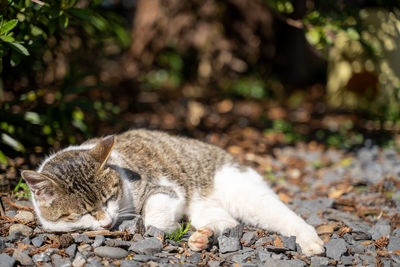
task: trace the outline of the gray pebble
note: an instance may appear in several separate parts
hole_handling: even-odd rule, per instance
[[[94,252],[97,256],[102,257],[116,258],[117,259],[124,258],[128,255],[128,251],[125,250],[121,248],[115,247],[102,246],[94,249]]]
[[[202,258],[200,254],[196,252],[190,252],[190,256],[186,258],[189,260],[189,261],[195,264],[202,262]]]
[[[258,236],[256,231],[252,231],[250,232],[245,232],[242,237],[241,240],[242,245],[245,246],[249,246],[253,245],[256,240]]]
[[[1,253],[0,256],[0,262],[2,267],[10,267],[14,266],[14,265],[16,261],[13,257],[11,257],[7,254],[5,253]]]
[[[223,262],[222,261],[218,261],[212,260],[213,261],[209,261],[208,264],[210,267],[216,267],[221,266]]]
[[[307,223],[313,226],[315,226],[323,224],[325,222],[317,215],[319,214],[313,213],[306,219],[306,221]]]
[[[73,237],[75,243],[82,243],[80,242],[89,243],[87,244],[92,243],[92,241],[86,234],[80,234]]]
[[[358,253],[364,253],[365,251],[365,246],[359,243],[357,243],[353,245],[349,245],[350,252],[353,254]]]
[[[75,257],[75,253],[77,248],[77,245],[75,244],[70,245],[67,249],[66,247],[65,251],[69,256],[70,257],[72,258]]]
[[[141,216],[137,216],[132,219],[123,221],[118,227],[119,231],[126,231],[130,234],[141,233],[141,234],[143,233],[145,228],[144,225],[143,220]]]
[[[352,235],[355,240],[367,240],[371,239],[371,233],[370,235],[371,229],[371,228],[367,223],[360,221],[351,221],[346,220],[342,221],[349,227],[352,228],[352,232],[351,230]]]
[[[32,243],[35,247],[39,247],[42,246],[42,245],[47,238],[47,235],[43,234],[41,234],[32,239]]]
[[[49,256],[46,252],[41,252],[43,253],[40,253],[33,255],[32,259],[35,263],[38,262],[48,262],[50,261],[50,257]]]
[[[332,258],[336,260],[340,260],[340,257],[347,251],[347,247],[346,242],[342,239],[331,239],[325,244],[326,252],[326,256]]]
[[[396,237],[399,237],[400,239],[400,228],[396,228],[395,231],[394,229],[392,235]]]
[[[288,251],[289,251],[289,249],[285,247],[279,247],[271,245],[267,245],[266,247],[268,251],[269,251],[277,253],[284,253]]]
[[[119,247],[129,248],[133,243],[134,242],[119,240],[121,239],[107,239],[105,242],[105,244],[106,246]]]
[[[120,267],[141,267],[143,263],[131,260],[124,260],[120,262]]]
[[[151,261],[158,262],[160,258],[156,257],[157,256],[145,255],[135,255],[133,258],[134,261],[143,262],[147,262]]]
[[[32,222],[34,221],[34,217],[33,213],[28,211],[22,210],[18,212],[14,217],[14,219],[15,219],[25,222]]]
[[[86,259],[84,257],[81,253],[77,252],[75,257],[72,263],[72,266],[75,267],[80,267],[84,266],[85,262],[86,264]]]
[[[310,267],[317,267],[325,265],[328,265],[329,263],[329,259],[325,257],[313,256],[315,257],[311,257],[311,263]]]
[[[93,248],[98,247],[103,245],[105,241],[105,237],[101,235],[97,236],[96,236],[94,241],[92,245]]]
[[[34,265],[34,263],[32,259],[28,254],[28,253],[20,249],[15,249],[12,257],[18,262],[22,265]]]
[[[79,252],[80,252],[84,255],[87,254],[88,251],[91,251],[92,247],[88,244],[85,244],[78,246],[78,248],[77,248]]]
[[[163,246],[162,242],[157,238],[154,237],[142,240],[133,243],[129,249],[130,250],[135,252],[136,253],[141,254],[152,255],[161,251],[163,247]]]
[[[400,237],[392,236],[389,239],[389,243],[387,249],[388,251],[392,251],[400,249]]]
[[[57,254],[55,254],[51,256],[52,263],[54,267],[64,267],[71,266],[71,260],[68,258],[64,258],[61,256]]]
[[[23,234],[25,236],[31,236],[33,233],[33,229],[23,224],[14,224],[10,226],[9,230],[9,234],[12,235],[13,232],[19,232]]]
[[[265,261],[264,266],[284,267],[302,267],[306,266],[306,263],[302,261],[298,260],[279,260],[270,258]]]
[[[353,265],[354,257],[352,256],[342,256],[340,261],[342,261],[340,262],[344,265]]]
[[[4,237],[0,237],[0,250],[4,249],[6,247],[6,243],[4,239],[2,238]]]
[[[237,254],[232,257],[232,261],[238,263],[246,263],[248,259],[254,258],[255,256],[255,252],[253,251],[248,251],[250,252],[240,253],[242,254]]]
[[[164,238],[165,234],[166,233],[161,230],[153,226],[149,226],[145,233],[144,232],[144,237],[153,237]]]
[[[13,217],[18,213],[14,210],[9,210],[11,211],[5,211],[5,215],[8,217]]]
[[[287,236],[282,236],[281,239],[285,248],[288,248],[289,250],[296,251],[296,238],[295,236],[285,237]]]
[[[224,236],[234,238],[240,239],[241,238],[243,234],[243,230],[244,226],[243,224],[238,224],[238,225],[232,228],[225,229],[222,233],[221,235]]]
[[[104,266],[101,261],[101,259],[97,257],[93,257],[88,259],[86,264],[85,267],[100,267]]]
[[[241,246],[238,238],[234,237],[219,236],[218,239],[219,249],[221,253],[233,252],[236,251],[240,250]]]

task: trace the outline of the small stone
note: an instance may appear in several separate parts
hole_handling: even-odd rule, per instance
[[[31,239],[29,237],[25,237],[21,242],[21,243],[29,245],[31,243]]]
[[[93,241],[92,247],[94,247],[95,248],[103,245],[105,241],[105,237],[101,235],[97,236],[96,235],[94,242]]]
[[[222,262],[221,261],[217,261],[213,260],[208,262],[208,266],[213,267],[217,267],[222,265]]]
[[[400,239],[400,228],[396,228],[395,231],[394,229],[392,235],[396,237],[399,237]]]
[[[240,253],[242,254],[237,254],[232,257],[232,261],[236,263],[246,263],[248,259],[255,257],[255,255],[254,251],[248,251],[250,252]]]
[[[41,234],[32,239],[32,243],[35,247],[39,247],[42,246],[42,245],[47,238],[48,237],[44,234]]]
[[[0,250],[4,249],[6,247],[5,242],[6,241],[2,238],[4,237],[0,237]]]
[[[43,252],[41,253],[40,253],[33,255],[32,259],[35,263],[38,262],[49,262],[50,260],[49,254],[48,256],[47,253]]]
[[[152,255],[156,253],[161,252],[163,245],[161,241],[157,238],[155,237],[154,237],[142,240],[133,243],[129,249],[130,251],[134,251],[136,253],[141,254]]]
[[[329,263],[329,259],[325,257],[313,256],[315,257],[311,257],[311,263],[310,267],[317,267],[325,265],[328,265]]]
[[[353,265],[354,257],[352,256],[342,256],[340,261],[341,261],[342,264],[347,265]]]
[[[245,232],[242,237],[241,240],[241,244],[244,246],[249,246],[253,245],[256,240],[258,236],[256,232],[254,231],[250,231],[252,232]]]
[[[364,253],[365,251],[365,246],[359,243],[355,243],[357,244],[351,245],[349,246],[350,250],[351,255],[352,254],[359,253]]]
[[[269,259],[270,257],[271,259],[271,253],[264,250],[260,251],[257,251],[257,257],[259,260],[260,261],[263,263]]]
[[[86,262],[85,258],[81,255],[83,254],[77,253],[75,258],[72,263],[72,266],[75,267],[83,267]]]
[[[63,248],[65,248],[69,246],[73,243],[75,239],[73,238],[71,234],[67,233],[66,234],[62,234],[59,239],[60,241],[60,246]],[[86,243],[88,243],[87,241]]]
[[[124,258],[128,255],[128,251],[125,250],[121,248],[115,247],[102,246],[94,249],[94,252],[97,256],[102,257],[106,257],[118,259]]]
[[[240,239],[241,238],[243,234],[243,230],[244,226],[243,224],[238,224],[237,226],[230,228],[224,230],[221,235],[224,236],[234,238]]]
[[[5,215],[8,217],[13,217],[18,213],[14,210],[9,210],[11,211],[5,211]]]
[[[30,256],[24,251],[20,249],[15,249],[13,254],[13,258],[22,265],[34,265],[34,263]],[[1,262],[0,264],[1,266]]]
[[[89,258],[87,261],[87,265],[86,263],[85,267],[100,267],[104,266],[101,261],[101,259],[97,257],[92,257],[94,258]],[[114,266],[116,265],[111,265]]]
[[[306,222],[311,225],[314,226],[320,225],[324,223],[324,221],[317,215],[319,214],[313,213],[307,218]]]
[[[233,252],[239,250],[240,250],[241,246],[238,238],[234,237],[218,236],[219,249],[221,253]]]
[[[0,262],[2,267],[13,267],[16,261],[12,256],[11,258],[8,254],[4,253],[1,253],[0,256]]]
[[[17,231],[21,233],[25,236],[30,236],[34,233],[33,232],[32,228],[29,227],[23,224],[13,224],[9,229],[9,233],[11,236],[13,232],[17,232]]]
[[[278,247],[276,246],[268,245],[267,244],[266,249],[269,251],[277,253],[284,253],[288,251],[289,251],[289,249],[285,247]]]
[[[84,244],[79,246],[77,247],[79,248],[77,248],[79,252],[81,252],[82,254],[86,254],[84,253],[91,250],[91,246],[88,244]]]
[[[61,256],[57,254],[53,254],[51,257],[52,262],[54,267],[64,267],[71,266],[71,260],[68,258],[64,258]]]
[[[388,251],[392,251],[400,249],[400,237],[392,236],[389,239],[389,243],[387,249]]]
[[[88,243],[92,243],[92,240],[85,234],[81,234],[74,236],[73,239],[75,243],[79,243],[83,242]]]
[[[134,261],[143,262],[147,262],[152,261],[156,262],[160,259],[158,257],[147,255],[135,255],[133,258]]]
[[[71,258],[75,257],[75,253],[77,248],[77,245],[75,244],[70,245],[67,249],[66,247],[65,251],[69,256]]]
[[[133,235],[136,233],[143,233],[145,228],[144,225],[143,220],[141,216],[137,216],[132,219],[123,221],[118,227],[119,231],[128,231],[128,233]]]
[[[137,262],[132,260],[124,260],[120,262],[120,267],[141,267],[142,265],[142,263],[141,262]]]
[[[16,219],[27,223],[29,222],[33,222],[35,218],[34,217],[33,213],[32,213],[28,211],[22,210],[23,211],[19,211],[14,217],[14,219]]]
[[[202,258],[200,254],[195,252],[191,252],[190,254],[191,255],[186,258],[191,262],[195,264],[200,263],[202,260]]]
[[[107,246],[116,247],[120,247],[129,248],[133,243],[134,242],[119,240],[121,239],[108,239],[105,241],[105,245]]]
[[[144,237],[156,237],[162,239],[164,238],[165,234],[166,233],[161,230],[153,226],[149,226],[144,235]]]
[[[296,251],[296,238],[295,236],[285,237],[287,236],[282,236],[281,239],[285,248],[288,248],[289,250]]]
[[[342,239],[331,239],[325,244],[326,252],[326,256],[332,258],[336,260],[340,260],[340,257],[347,251],[347,247],[346,242]]]
[[[344,223],[353,230],[351,231],[352,235],[355,240],[367,240],[371,239],[371,233],[370,235],[371,228],[367,223],[360,221],[349,221],[345,220]]]

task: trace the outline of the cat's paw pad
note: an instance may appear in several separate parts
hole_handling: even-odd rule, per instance
[[[297,237],[297,241],[299,244],[303,253],[307,256],[310,256],[323,253],[324,251],[324,243],[319,237],[315,231],[314,228],[310,227],[312,229],[308,229],[308,230],[303,232]]]
[[[208,229],[210,228],[202,227],[204,228],[200,228],[195,232],[191,235],[188,241],[189,248],[194,251],[199,251],[203,250],[207,248],[209,244],[209,240],[213,234],[212,230]]]

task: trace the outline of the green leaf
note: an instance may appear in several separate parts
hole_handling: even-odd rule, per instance
[[[12,36],[4,35],[0,35],[0,40],[1,40],[8,43],[14,42],[15,40]]]
[[[9,32],[10,31],[18,24],[18,20],[17,19],[13,19],[11,20],[6,23],[1,27],[0,34],[4,34]]]
[[[28,51],[22,44],[16,42],[12,42],[8,44],[12,45],[10,46],[20,53],[26,56],[29,56],[30,55]]]
[[[2,151],[0,151],[0,163],[7,164],[8,162],[6,157]]]
[[[15,150],[19,152],[25,152],[25,148],[24,147],[20,142],[8,135],[4,133],[2,133],[1,136],[1,138],[4,144],[6,144],[13,148]]]

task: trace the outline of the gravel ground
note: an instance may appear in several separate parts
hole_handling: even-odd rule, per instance
[[[144,230],[142,219],[137,217],[120,225],[115,231],[92,231],[80,233],[46,233],[41,230],[29,208],[16,210],[10,207],[0,222],[0,250],[0,266],[33,265],[50,266],[165,266],[174,264],[185,265],[229,266],[235,263],[246,266],[400,266],[400,155],[393,149],[380,149],[376,147],[363,148],[353,153],[345,153],[335,149],[323,150],[315,145],[280,148],[274,151],[275,156],[267,158],[258,168],[270,182],[279,197],[308,222],[316,228],[318,233],[325,243],[325,253],[314,257],[305,257],[296,243],[295,237],[288,237],[243,225],[227,231],[214,239],[214,244],[209,250],[199,253],[189,250],[186,243],[190,232],[181,238],[181,243],[166,239],[163,232],[155,228]],[[26,203],[15,202],[20,206]]]

